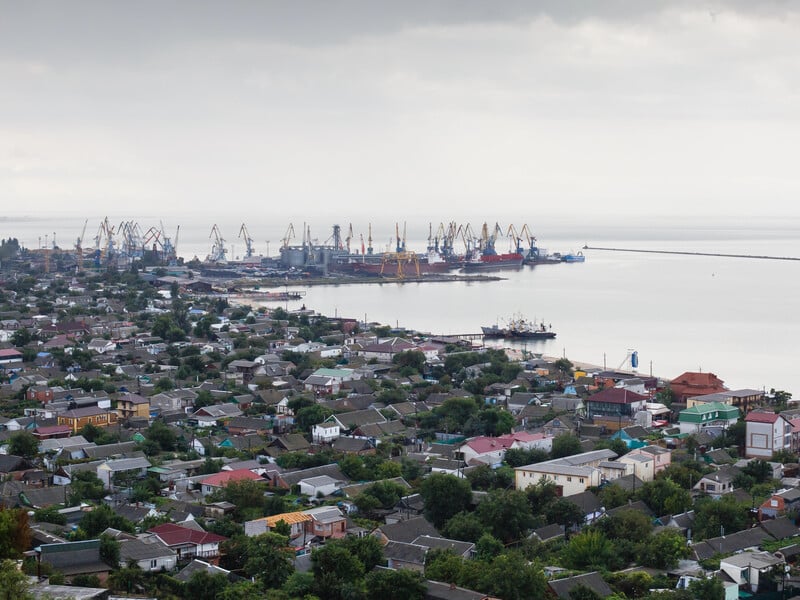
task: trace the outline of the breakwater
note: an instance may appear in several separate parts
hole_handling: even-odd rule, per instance
[[[800,261],[800,257],[761,255],[737,254],[687,251],[663,250],[636,249],[630,248],[598,247],[585,245],[583,250],[594,250],[620,252],[647,253],[656,254],[717,257],[732,258],[758,259],[765,260]]]

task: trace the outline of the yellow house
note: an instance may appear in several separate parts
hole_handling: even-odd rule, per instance
[[[126,393],[118,399],[117,406],[117,410],[121,418],[125,420],[132,418],[140,417],[145,419],[149,418],[150,412],[150,399],[139,395],[131,393]]]
[[[111,425],[117,423],[117,413],[106,409],[95,406],[87,407],[70,410],[58,415],[58,425],[69,425],[76,434],[84,425],[90,424],[101,427]]]

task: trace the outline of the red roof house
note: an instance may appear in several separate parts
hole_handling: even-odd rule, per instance
[[[712,373],[690,372],[685,372],[670,382],[670,387],[678,402],[685,402],[690,397],[723,392],[727,390],[722,380]]]
[[[209,494],[216,490],[225,486],[230,482],[247,480],[264,482],[264,478],[248,469],[238,469],[229,471],[221,471],[206,478],[201,481],[201,490],[204,495]]]
[[[148,530],[153,533],[166,545],[176,552],[179,560],[183,558],[202,558],[214,564],[218,564],[219,554],[219,544],[229,539],[217,534],[170,523],[164,523]]]

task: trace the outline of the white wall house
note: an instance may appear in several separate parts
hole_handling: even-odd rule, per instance
[[[758,458],[769,459],[776,452],[783,450],[791,450],[792,426],[788,419],[779,414],[768,412],[752,411],[745,418],[746,425],[745,456],[749,458]]]

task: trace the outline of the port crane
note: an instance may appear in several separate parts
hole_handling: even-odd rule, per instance
[[[245,255],[246,258],[250,258],[254,255],[253,244],[253,239],[250,235],[246,227],[246,223],[242,223],[239,233],[238,237],[244,239],[246,248]]]
[[[95,250],[94,263],[97,268],[104,261],[109,264],[115,258],[114,239],[114,228],[110,223],[107,216],[101,223],[95,238]]]
[[[284,248],[288,248],[289,244],[292,239],[296,237],[294,228],[292,223],[290,223],[288,228],[282,240],[283,246]]]
[[[345,239],[347,254],[349,255],[351,252],[351,241],[354,236],[352,223],[350,223],[349,226],[348,230],[348,234]]]
[[[208,239],[214,239],[212,246],[211,253],[208,258],[212,262],[225,262],[226,258],[225,257],[227,250],[224,245],[225,241],[216,223],[214,224]]]
[[[75,244],[76,256],[76,273],[84,273],[83,258],[83,241],[88,223],[88,219],[86,219],[81,233],[77,239]]]

